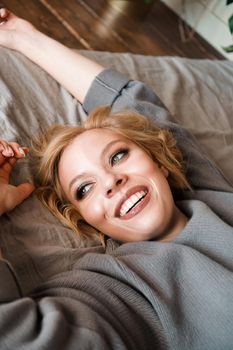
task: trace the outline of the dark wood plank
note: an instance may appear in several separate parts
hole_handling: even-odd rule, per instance
[[[93,0],[75,0],[96,17],[95,25],[93,26],[94,32],[98,32],[104,40],[110,37],[117,37],[129,47],[128,51],[139,54],[154,55],[174,55],[174,50],[174,49],[169,46],[159,34],[154,37],[151,32],[146,30],[147,17],[140,18],[129,13],[123,13],[118,11],[113,7],[109,3],[107,0],[92,1]],[[176,50],[175,54],[179,55],[182,53]]]
[[[24,0],[7,0],[7,6],[18,15],[30,20],[39,30],[72,48],[81,48],[114,52],[130,52],[140,54],[160,56],[180,56],[194,58],[224,59],[223,56],[207,43],[202,38],[195,34],[192,40],[185,43],[182,42],[178,26],[179,21],[179,17],[158,0],[155,3],[148,13],[142,16],[142,8],[139,16],[134,13],[127,11],[123,13],[110,4],[110,0],[34,0],[28,1],[26,5]],[[127,2],[119,0],[118,4]],[[133,6],[136,0],[130,2]],[[138,0],[142,5],[142,1]]]
[[[41,31],[59,41],[65,44],[70,47],[74,47],[82,49],[85,48],[64,26],[39,0],[30,0],[26,4],[24,0],[8,0],[4,2],[8,7],[11,10],[17,15],[22,17],[30,21],[34,25]]]
[[[179,17],[164,4],[159,1],[155,2],[146,16],[139,18],[126,13],[115,13],[115,17],[108,0],[101,0],[97,1],[87,0],[76,0],[81,4],[87,8],[98,16],[98,20],[105,24],[107,28],[111,22],[111,28],[121,39],[129,44],[131,48],[131,52],[153,55],[175,55],[193,58],[201,58],[220,59],[224,57],[196,34],[193,39],[187,42],[182,42],[179,30]],[[110,30],[108,35],[111,35]]]
[[[57,12],[62,20],[67,22],[71,25],[73,29],[80,37],[86,44],[86,48],[89,49],[101,50],[121,52],[130,51],[130,48],[123,43],[119,38],[111,36],[103,37],[101,30],[105,31],[105,28],[99,20],[91,13],[87,11],[85,7],[76,0],[42,0],[45,2],[52,8]],[[100,32],[96,30],[97,25],[100,29]]]

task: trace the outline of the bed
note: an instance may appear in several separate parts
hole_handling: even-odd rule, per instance
[[[115,68],[132,78],[141,80],[147,83],[152,87],[174,116],[176,120],[186,126],[197,138],[204,152],[213,159],[228,181],[233,185],[233,91],[232,87],[233,71],[233,63],[228,61],[195,60],[175,57],[157,57],[127,54],[117,54],[102,52],[81,51],[82,54],[92,58],[106,66]],[[40,204],[34,194],[20,206],[13,211],[0,218],[0,245],[4,255],[14,267],[21,280],[23,293],[27,293],[49,277],[59,272],[72,269],[77,256],[91,250],[98,249],[98,242],[90,241],[84,244],[71,230],[63,226]],[[0,137],[9,140],[16,140],[25,146],[30,146],[30,138],[40,130],[41,125],[49,125],[55,123],[78,123],[85,115],[79,103],[64,89],[38,67],[18,53],[0,48]],[[16,184],[32,178],[29,159],[25,158],[18,163],[12,174],[12,182]]]

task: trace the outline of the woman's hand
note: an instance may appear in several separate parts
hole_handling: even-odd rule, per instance
[[[26,40],[30,37],[30,33],[34,31],[35,29],[29,22],[16,16],[6,8],[0,8],[0,45],[11,49],[20,50],[21,43]]]
[[[33,192],[34,188],[33,184],[28,183],[24,183],[17,186],[9,185],[9,178],[13,167],[18,159],[25,157],[28,152],[28,149],[20,147],[20,145],[13,142],[9,143],[0,139],[0,215],[13,209],[29,196]]]

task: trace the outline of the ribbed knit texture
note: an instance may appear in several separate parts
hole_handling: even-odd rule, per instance
[[[181,127],[173,123],[171,117],[152,90],[139,82],[127,82],[126,78],[110,70],[106,70],[97,77],[90,90],[84,103],[84,109],[88,112],[97,106],[101,92],[101,105],[111,103],[113,110],[132,108],[154,119],[159,124],[170,128],[174,133],[184,153],[188,169],[188,177],[194,188],[193,192],[188,191],[175,197],[177,204],[189,218],[188,224],[172,243],[144,242],[121,244],[109,240],[105,254],[93,252],[85,254],[78,260],[72,270],[58,274],[42,285],[29,296],[21,298],[11,291],[17,289],[17,284],[5,262],[0,263],[1,282],[0,287],[0,350],[26,349],[28,350],[53,349],[118,349],[147,350],[161,349],[184,350],[229,350],[233,348],[233,198],[232,189],[216,166],[202,154],[194,139]]]

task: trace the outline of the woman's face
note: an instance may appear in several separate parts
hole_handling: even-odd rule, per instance
[[[59,176],[62,187],[70,201],[74,204],[85,221],[108,236],[123,242],[147,240],[158,238],[171,232],[177,224],[178,216],[171,191],[167,180],[168,172],[165,168],[159,166],[151,159],[147,153],[134,143],[117,133],[107,129],[92,129],[85,132],[75,138],[64,150],[59,163]]]

